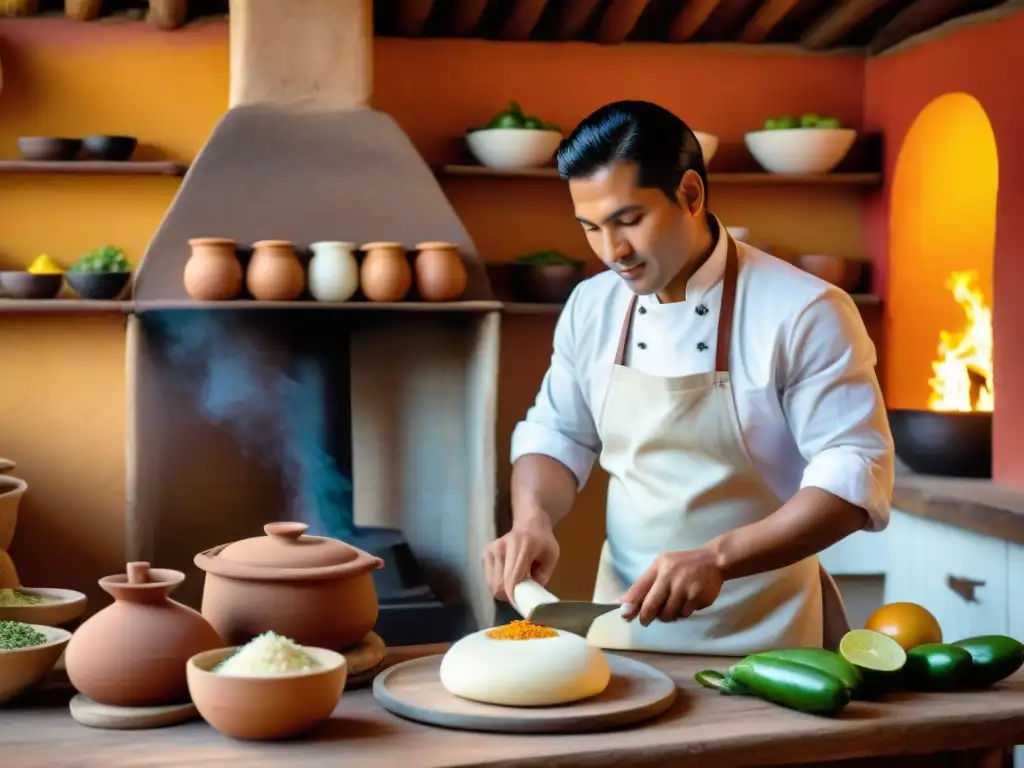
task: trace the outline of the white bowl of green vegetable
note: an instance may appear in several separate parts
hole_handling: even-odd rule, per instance
[[[492,117],[485,127],[467,132],[466,143],[473,156],[485,167],[507,170],[541,167],[549,163],[563,138],[561,130],[558,126],[533,115],[524,114],[517,102],[511,101],[508,108]]]
[[[19,622],[0,621],[0,705],[24,694],[45,680],[62,654],[71,636],[70,632],[62,629]]]
[[[843,128],[837,118],[822,118],[815,115],[805,115],[800,118],[785,117],[766,119],[764,129],[745,134],[745,143],[748,150],[757,162],[768,172],[780,174],[823,174],[831,172],[846,156],[856,140],[857,133],[854,129]]]
[[[67,625],[81,617],[87,608],[87,596],[74,590],[43,588],[30,588],[20,587],[15,589],[0,589],[0,621],[13,621],[55,627]]]

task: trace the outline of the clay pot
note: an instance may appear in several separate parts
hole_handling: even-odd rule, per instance
[[[349,300],[355,293],[359,285],[359,266],[355,255],[356,247],[354,243],[325,241],[312,243],[310,247],[313,254],[308,266],[308,281],[310,293],[316,300],[326,302],[343,302]]]
[[[168,705],[189,700],[185,666],[188,660],[197,653],[225,646],[223,640],[201,614],[167,597],[186,579],[179,570],[151,569],[147,562],[134,562],[127,565],[126,573],[103,578],[98,582],[101,588],[114,597],[115,602],[86,621],[73,635],[66,652],[66,670],[71,683],[80,692],[97,703],[125,707]]]
[[[303,293],[306,283],[305,272],[302,264],[296,255],[293,245],[290,241],[276,240],[258,241],[252,245],[254,249],[246,274],[246,286],[250,294],[258,300],[273,301],[291,301],[299,298]]]
[[[15,462],[6,458],[0,457],[0,474],[5,474],[10,472],[14,470],[17,466]]]
[[[234,240],[219,238],[195,238],[188,241],[193,253],[184,267],[184,285],[189,295],[198,300],[211,301],[233,300],[241,293],[244,275],[242,266],[236,255],[236,246]]]
[[[396,242],[376,242],[363,245],[362,249],[365,254],[360,272],[360,281],[364,295],[372,302],[397,302],[402,300],[410,290],[413,280],[412,270],[407,259],[404,245]]]
[[[10,547],[14,534],[18,517],[18,513],[21,501],[28,487],[25,481],[11,476],[3,475],[0,478],[0,550],[5,551]]]
[[[335,539],[306,535],[307,525],[295,522],[276,522],[264,526],[265,535],[215,547],[195,556],[194,563],[206,573],[202,604],[202,613],[230,645],[243,645],[266,630],[287,636],[299,644],[336,650],[356,645],[376,626],[379,608],[371,572],[385,565],[381,559]]]
[[[846,291],[852,291],[860,284],[863,273],[864,262],[830,255],[823,255],[810,254],[797,256],[794,263],[802,269]]]
[[[458,246],[445,242],[425,242],[417,245],[418,254],[414,263],[415,280],[418,292],[424,301],[454,301],[462,296],[468,281],[467,271],[460,257]]]

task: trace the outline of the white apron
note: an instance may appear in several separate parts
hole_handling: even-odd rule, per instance
[[[602,550],[593,601],[614,603],[661,553],[699,548],[716,536],[763,519],[783,505],[755,468],[744,442],[733,397],[728,366],[738,269],[735,241],[723,232],[728,242],[714,372],[667,378],[645,374],[622,365],[637,298],[632,297],[625,317],[607,395],[597,426],[603,447],[599,462],[611,476],[607,504],[607,538]],[[785,647],[835,647],[849,626],[838,589],[814,556],[771,572],[726,581],[714,605],[671,623],[656,620],[645,628],[636,620],[627,622],[614,612],[598,618],[587,637],[592,645],[612,649],[734,656]]]

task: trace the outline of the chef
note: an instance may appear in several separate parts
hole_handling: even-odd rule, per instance
[[[849,625],[835,584],[819,563],[816,554],[858,530],[882,530],[888,523],[894,471],[893,443],[875,371],[876,354],[854,302],[846,292],[733,238],[708,208],[708,181],[700,146],[687,124],[662,107],[643,101],[622,101],[602,107],[579,124],[557,151],[558,174],[567,179],[576,217],[592,249],[609,269],[579,284],[567,302],[555,329],[552,358],[535,403],[512,434],[512,528],[484,552],[485,575],[495,597],[507,600],[524,577],[546,584],[560,556],[552,526],[568,514],[596,459],[609,474],[605,535],[593,601],[622,604],[622,610],[601,616],[591,629],[590,642],[608,648],[702,654],[741,655],[779,647],[835,647]]]

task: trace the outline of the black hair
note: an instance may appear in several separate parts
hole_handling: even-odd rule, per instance
[[[558,174],[565,180],[584,178],[617,161],[635,163],[638,168],[638,183],[640,187],[661,189],[674,203],[681,179],[687,170],[693,170],[701,177],[707,199],[707,174],[700,144],[693,132],[684,121],[666,109],[654,103],[636,100],[626,100],[605,105],[586,117],[559,146],[556,155]]]

